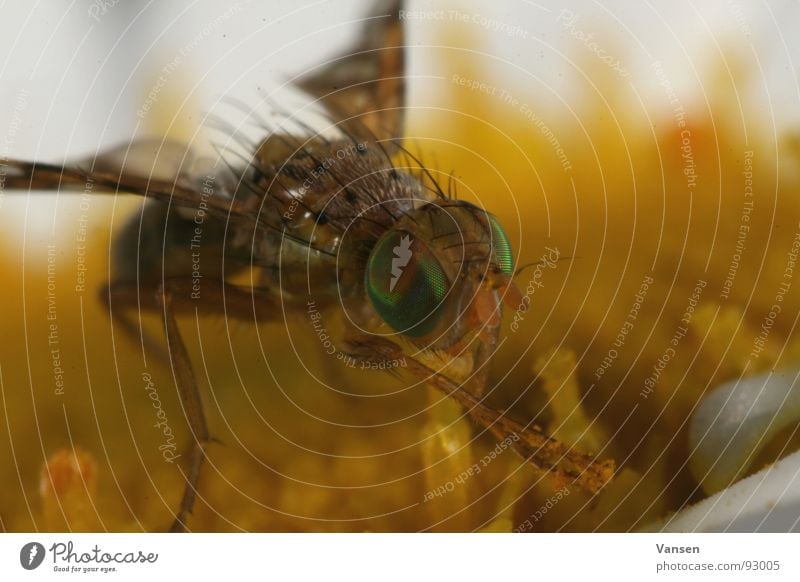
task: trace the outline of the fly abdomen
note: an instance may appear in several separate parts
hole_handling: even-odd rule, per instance
[[[133,213],[114,241],[112,255],[112,281],[119,283],[134,283],[138,280],[151,282],[169,278],[196,277],[198,273],[205,277],[221,278],[223,266],[222,254],[225,247],[225,225],[221,220],[205,215],[200,219],[197,213],[192,214],[190,209],[169,208],[166,203],[152,200],[144,203],[141,212]],[[227,264],[226,269],[236,268],[235,264]]]

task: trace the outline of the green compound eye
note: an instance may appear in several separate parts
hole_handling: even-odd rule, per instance
[[[513,275],[513,255],[507,234],[494,216],[487,214],[488,221],[491,228],[492,234],[493,258],[503,274],[508,275]]]
[[[447,293],[449,285],[442,267],[427,247],[407,232],[391,231],[383,236],[374,247],[368,260],[365,278],[365,286],[372,305],[383,320],[396,331],[412,337],[424,336],[434,328],[441,314],[439,309]]]

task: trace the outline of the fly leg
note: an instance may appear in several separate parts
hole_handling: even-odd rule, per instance
[[[207,423],[200,395],[190,360],[173,312],[173,297],[168,281],[159,287],[155,297],[163,311],[165,333],[172,371],[186,418],[193,436],[188,455],[189,463],[188,470],[185,474],[186,484],[181,501],[170,531],[175,532],[186,531],[186,519],[192,510],[197,493],[197,486],[202,465],[205,459],[206,449],[210,441]]]
[[[610,460],[596,460],[590,455],[577,451],[544,433],[539,426],[530,424],[524,425],[487,406],[469,391],[444,375],[436,372],[419,362],[406,356],[401,347],[391,341],[364,335],[361,339],[350,340],[357,357],[367,360],[396,360],[405,356],[408,363],[407,370],[420,379],[428,383],[459,402],[476,422],[500,439],[504,440],[524,459],[538,469],[549,471],[594,494],[613,477],[614,463]]]
[[[267,291],[243,288],[210,279],[202,279],[202,301],[191,278],[174,278],[164,280],[153,294],[152,287],[140,289],[134,285],[115,284],[110,287],[110,297],[114,308],[122,307],[158,310],[163,318],[168,357],[173,376],[192,437],[187,455],[188,469],[183,473],[186,483],[179,507],[169,531],[178,532],[186,531],[187,518],[191,513],[197,496],[199,476],[206,456],[206,450],[211,441],[202,401],[189,356],[175,317],[175,313],[217,314],[239,320],[255,321],[257,317],[273,318],[281,311],[275,307],[274,297]]]
[[[167,365],[169,361],[169,357],[163,345],[159,342],[146,330],[126,311],[115,312],[113,321],[116,327],[121,329],[124,335],[136,343],[141,349],[143,360],[146,366],[147,358],[152,355],[157,362]],[[140,297],[137,286],[121,283],[116,283],[103,286],[98,294],[99,300],[110,313],[112,297],[115,304],[124,303],[127,307],[138,309],[153,309],[152,297]],[[146,299],[144,304],[140,301]]]

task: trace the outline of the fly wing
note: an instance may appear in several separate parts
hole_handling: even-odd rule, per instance
[[[316,68],[297,83],[300,88],[319,99],[335,118],[343,121],[353,119],[347,126],[354,127],[350,131],[364,133],[364,127],[380,139],[402,138],[405,112],[405,72],[404,35],[400,15],[403,4],[402,0],[379,0],[376,10],[364,22],[359,42],[351,49]]]
[[[177,142],[149,139],[143,139],[106,150],[96,155],[60,165],[16,160],[6,160],[0,164],[3,189],[37,191],[81,190],[99,193],[128,193],[166,202],[173,206],[196,209],[202,194],[209,214],[225,219],[254,223],[257,219],[245,201],[236,199],[234,195],[238,179],[234,171],[220,160],[216,162],[194,155],[189,147]]]
[[[143,139],[109,149],[95,156],[87,157],[78,161],[75,165],[90,171],[112,174],[117,173],[122,177],[141,176],[148,176],[152,179],[166,181],[178,181],[188,177],[194,168],[196,157],[188,145],[175,141],[154,139]]]

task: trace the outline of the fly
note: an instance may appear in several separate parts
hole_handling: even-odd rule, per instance
[[[22,190],[87,189],[97,192],[134,194],[148,198],[141,215],[133,218],[115,241],[111,279],[100,294],[124,329],[147,344],[155,344],[124,314],[131,309],[153,309],[162,314],[170,364],[194,438],[187,456],[186,486],[171,530],[185,531],[210,437],[195,376],[174,313],[201,305],[203,313],[216,313],[247,322],[275,320],[285,312],[304,312],[311,303],[318,309],[343,309],[352,325],[345,343],[352,361],[377,368],[404,357],[407,372],[457,400],[480,426],[510,443],[523,458],[541,470],[552,471],[576,486],[595,493],[613,476],[614,464],[570,448],[530,424],[523,424],[486,405],[482,399],[488,379],[488,365],[497,347],[503,303],[519,306],[520,295],[513,283],[515,265],[508,237],[496,217],[485,210],[452,196],[402,144],[405,98],[403,30],[399,16],[401,1],[381,4],[362,32],[362,43],[297,82],[299,88],[319,100],[338,135],[328,138],[299,123],[305,133],[283,131],[248,111],[265,131],[261,143],[251,143],[226,124],[219,124],[242,149],[220,148],[213,163],[195,158],[188,148],[171,142],[137,141],[87,160],[58,165],[12,160],[5,163],[5,188]],[[231,282],[232,277],[251,270],[251,285]]]

